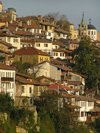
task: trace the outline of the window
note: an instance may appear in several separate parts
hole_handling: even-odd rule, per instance
[[[13,42],[18,42],[18,39],[13,39]]]
[[[52,29],[52,26],[50,26],[50,29]]]
[[[23,85],[22,88],[22,93],[25,93],[25,89]]]
[[[39,29],[37,29],[37,33],[39,33]]]
[[[85,106],[85,102],[81,102],[81,106],[84,107]]]
[[[33,102],[32,97],[30,100],[30,103],[32,106]]]
[[[56,53],[56,56],[58,56],[58,53]]]
[[[10,37],[7,38],[8,42],[12,41],[11,40]]]
[[[48,47],[48,44],[44,44],[44,47]]]
[[[85,116],[84,115],[84,112],[81,112],[81,117]]]
[[[48,36],[51,36],[51,33],[49,31]]]
[[[93,106],[93,102],[88,102],[88,106]]]
[[[30,87],[29,89],[29,93],[32,93],[32,88]]]
[[[44,61],[43,60],[43,57],[40,57],[40,62]]]
[[[36,44],[37,47],[40,47],[40,44]]]
[[[60,34],[57,35],[60,37]]]
[[[36,29],[34,29],[34,33],[36,33]]]

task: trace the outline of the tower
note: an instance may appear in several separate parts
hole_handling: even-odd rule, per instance
[[[79,40],[82,40],[84,36],[88,35],[87,34],[87,29],[88,27],[84,20],[84,12],[82,15],[82,19],[80,24],[79,25]]]

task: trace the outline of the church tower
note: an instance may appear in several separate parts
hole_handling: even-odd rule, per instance
[[[82,40],[84,36],[88,35],[87,34],[87,29],[88,27],[84,20],[84,12],[82,15],[82,19],[80,24],[79,25],[79,40]]]
[[[0,12],[2,12],[3,8],[2,2],[0,0]]]

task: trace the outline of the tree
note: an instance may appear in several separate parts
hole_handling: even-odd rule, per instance
[[[0,110],[2,113],[7,112],[5,113],[10,113],[10,112],[12,109],[14,105],[14,100],[10,97],[8,93],[1,93],[0,96]]]
[[[60,15],[58,11],[57,13],[50,13],[44,16],[46,18],[51,19],[49,18],[54,18],[55,22],[56,20],[56,26],[57,24],[58,28],[60,28],[64,30],[69,30],[69,24],[66,14],[64,14]]]
[[[86,87],[90,88],[89,89],[97,86],[97,82],[100,76],[100,67],[99,69],[100,61],[99,50],[94,47],[91,43],[91,41],[88,37],[84,37],[82,41],[80,41],[79,46],[78,48],[74,50],[72,54],[73,56],[74,58],[75,56],[75,64],[74,68],[77,72],[87,76],[86,83]]]

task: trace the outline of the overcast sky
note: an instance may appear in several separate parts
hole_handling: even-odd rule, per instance
[[[55,13],[59,12],[60,15],[65,14],[66,14],[67,18],[69,22],[74,24],[76,30],[78,28],[78,24],[80,24],[82,17],[82,13],[84,12],[85,23],[88,24],[89,24],[89,20],[91,17],[91,24],[93,24],[100,33],[100,0],[1,0],[3,4],[3,9],[11,8],[12,7],[16,9],[18,17],[26,16],[43,15],[43,16],[49,13]]]

